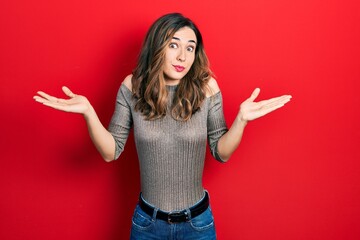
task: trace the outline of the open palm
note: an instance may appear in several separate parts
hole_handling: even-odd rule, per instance
[[[255,100],[258,96],[260,92],[260,88],[256,88],[253,92],[251,96],[240,105],[240,109],[239,114],[241,119],[246,121],[250,121],[256,119],[265,115],[285,105],[286,103],[290,101],[291,97],[290,95],[285,95],[257,102],[254,102]]]
[[[90,104],[86,97],[79,95],[74,94],[70,89],[66,87],[62,87],[63,92],[70,98],[68,99],[63,99],[52,96],[44,92],[40,91],[36,93],[40,96],[34,96],[35,101],[36,101],[52,108],[63,111],[84,114],[89,110],[90,106]]]

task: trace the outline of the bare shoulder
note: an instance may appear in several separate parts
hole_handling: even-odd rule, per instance
[[[124,84],[131,92],[132,90],[132,76],[134,75],[130,74],[129,75],[124,78],[126,79],[124,79],[122,84]]]
[[[220,89],[218,85],[216,80],[212,77],[211,78],[208,82],[208,86],[206,94],[206,97],[209,97],[214,95],[220,91]]]

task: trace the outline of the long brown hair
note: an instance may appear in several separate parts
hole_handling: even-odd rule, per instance
[[[204,50],[202,37],[200,32],[194,23],[189,19],[178,13],[173,13],[162,16],[154,22],[147,33],[146,37],[141,50],[137,65],[133,72],[132,82],[133,90],[133,95],[136,100],[135,110],[141,112],[147,120],[154,120],[165,116],[167,111],[168,92],[166,87],[164,73],[162,68],[164,64],[165,51],[175,32],[184,27],[190,27],[194,32],[197,39],[197,45],[195,51],[195,59],[191,68],[178,85],[171,108],[171,114],[174,119],[185,121],[191,118],[192,114],[199,110],[206,96],[207,84],[212,75],[209,68],[208,59]]]

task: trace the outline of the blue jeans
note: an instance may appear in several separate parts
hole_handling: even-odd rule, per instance
[[[209,206],[207,210],[202,213],[194,218],[190,218],[190,220],[186,222],[176,223],[169,223],[160,219],[155,218],[157,210],[154,211],[154,215],[150,216],[141,209],[139,205],[137,205],[134,212],[132,220],[131,236],[130,237],[131,240],[164,240],[162,239],[171,240],[216,240],[216,235],[213,215]]]

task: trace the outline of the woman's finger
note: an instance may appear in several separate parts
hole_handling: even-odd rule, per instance
[[[77,95],[73,93],[68,87],[64,86],[62,88],[63,91],[68,97],[73,98]]]
[[[45,93],[46,92],[38,91],[37,94],[46,99],[52,102],[57,102],[58,100],[57,98]]]
[[[263,116],[282,107],[285,105],[283,104],[277,104],[279,105],[274,105],[265,109],[262,110],[262,116]]]
[[[248,100],[253,101],[257,98],[260,92],[260,88],[256,88],[251,95]]]
[[[288,102],[291,100],[287,99],[283,99],[285,100],[270,103],[266,105],[261,108],[262,110],[266,110],[274,108],[277,108],[277,106],[283,106]]]
[[[268,105],[266,104],[271,104],[273,103],[287,101],[291,99],[291,96],[289,95],[284,95],[282,96],[273,98],[266,100],[265,100],[258,102],[259,106],[261,106],[262,107]]]
[[[69,112],[69,107],[66,105],[61,104],[57,103],[47,102],[42,103],[46,106],[59,110],[67,112]]]
[[[283,106],[288,102],[290,101],[290,98],[286,97],[284,97],[276,101],[272,102],[269,103],[261,107],[261,111],[264,115],[277,109]]]
[[[43,98],[39,96],[34,96],[33,99],[37,102],[42,103],[46,101],[48,101],[48,100]]]

